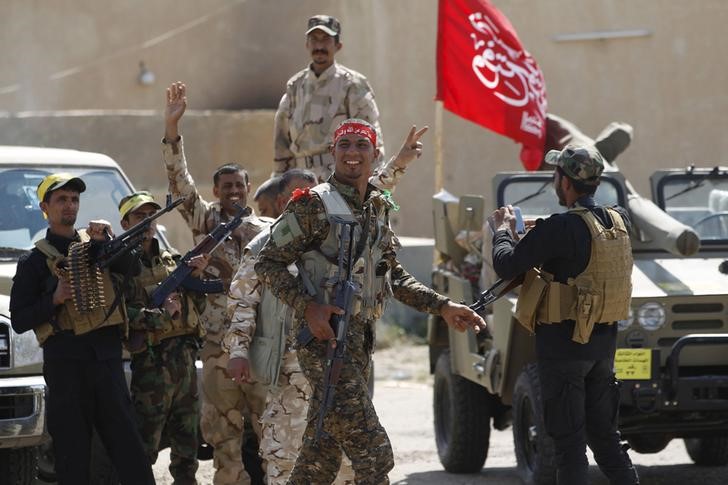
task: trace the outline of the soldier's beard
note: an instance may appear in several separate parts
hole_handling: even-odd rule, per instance
[[[563,192],[563,190],[559,184],[555,189],[556,194],[560,205],[563,206],[567,206],[565,196]]]
[[[61,218],[60,224],[64,226],[71,226],[71,227],[75,225],[77,217],[75,215],[73,216],[65,216]]]

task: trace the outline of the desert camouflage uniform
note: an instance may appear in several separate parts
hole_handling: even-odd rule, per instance
[[[374,322],[376,317],[362,305],[355,312],[350,321],[346,360],[337,386],[333,404],[324,421],[324,435],[314,444],[315,423],[322,396],[323,363],[326,351],[324,342],[314,341],[297,352],[302,370],[314,388],[307,417],[308,421],[301,450],[289,482],[294,484],[331,483],[339,468],[342,449],[350,459],[356,475],[356,483],[367,484],[388,483],[387,474],[394,464],[392,451],[388,436],[379,421],[368,393],[367,380],[374,343]],[[286,269],[288,265],[301,259],[303,254],[320,247],[327,238],[331,227],[322,200],[318,195],[312,193],[290,202],[286,211],[274,226],[273,235],[259,254],[255,269],[260,279],[273,293],[295,309],[297,319],[293,331],[295,335],[300,328],[305,307],[314,298],[307,294],[301,280],[293,277]],[[390,273],[393,294],[399,300],[422,311],[436,313],[447,300],[423,285],[406,272],[396,259],[397,239],[386,224],[388,211],[393,203],[370,185],[363,205],[355,188],[338,183],[333,177],[328,181],[343,197],[355,216],[360,227],[369,227],[367,247],[378,240]],[[364,224],[367,217],[375,223]],[[363,258],[369,257],[365,248]],[[364,280],[374,275],[363,275]]]
[[[171,450],[170,472],[176,484],[196,484],[195,474],[198,467],[197,457],[199,422],[199,401],[195,363],[199,347],[199,336],[204,334],[197,316],[204,309],[205,303],[204,295],[191,294],[182,298],[182,317],[189,325],[185,335],[169,336],[153,343],[149,333],[163,329],[165,316],[141,310],[149,306],[149,299],[146,287],[153,281],[159,284],[174,267],[175,261],[167,251],[161,251],[156,238],[153,242],[153,259],[143,253],[141,274],[132,279],[125,290],[130,324],[130,340],[126,342],[127,348],[132,347],[131,368],[132,373],[130,389],[146,454],[152,464],[156,462],[161,443],[168,440]]]
[[[274,151],[274,175],[279,175],[293,168],[304,168],[313,171],[321,181],[326,180],[334,170],[334,160],[328,150],[335,130],[340,123],[349,118],[357,118],[366,120],[374,126],[377,134],[377,147],[380,151],[379,161],[384,160],[384,151],[383,140],[379,122],[379,113],[372,90],[365,76],[335,62],[317,77],[309,65],[288,80],[286,90],[281,100],[275,118]]]
[[[228,377],[226,371],[228,356],[221,347],[221,340],[229,324],[227,317],[227,293],[208,295],[207,306],[201,317],[207,332],[201,353],[203,364],[203,399],[200,425],[204,439],[214,447],[215,484],[232,484],[249,483],[249,475],[244,471],[241,459],[241,447],[243,428],[243,410],[248,409],[253,427],[260,440],[259,418],[264,407],[266,388],[257,383],[237,384]],[[196,244],[221,222],[226,222],[230,219],[223,213],[219,202],[208,203],[200,196],[188,171],[183,148],[183,139],[175,143],[162,143],[163,160],[167,171],[170,192],[176,196],[186,196],[186,200],[178,209],[192,231]],[[243,223],[211,255],[211,259],[205,271],[206,278],[221,278],[226,291],[237,268],[245,246],[266,224],[254,215],[244,218]]]
[[[293,345],[293,335],[288,335],[286,339],[286,350],[283,356],[277,385],[269,387],[266,399],[266,407],[262,417],[262,439],[260,445],[261,455],[267,463],[266,473],[269,485],[281,485],[287,482],[301,448],[302,439],[306,426],[306,418],[311,391],[311,387],[302,372]],[[229,352],[231,358],[240,357],[248,359],[250,346],[255,334],[257,313],[261,299],[261,288],[254,269],[255,257],[246,251],[230,288],[228,303],[228,309],[231,316],[231,324],[222,344]],[[348,484],[354,483],[354,473],[349,460],[344,455],[342,465],[335,483]]]

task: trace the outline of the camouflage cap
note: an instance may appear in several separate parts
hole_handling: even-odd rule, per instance
[[[546,163],[552,165],[561,167],[564,172],[569,178],[587,185],[598,185],[604,168],[604,161],[602,156],[595,148],[583,146],[568,145],[562,150],[550,150],[544,158]]]
[[[313,30],[319,29],[331,36],[338,36],[341,32],[340,22],[334,17],[326,15],[316,15],[308,19],[308,27],[306,33],[306,35],[310,34]]]
[[[138,209],[145,204],[150,204],[158,210],[161,210],[161,205],[157,203],[151,193],[147,191],[138,191],[122,198],[119,204],[119,212],[122,219],[128,214]]]

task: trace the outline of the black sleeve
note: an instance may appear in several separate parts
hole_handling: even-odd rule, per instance
[[[10,300],[11,324],[16,333],[22,333],[32,329],[43,323],[52,321],[56,315],[56,310],[53,304],[53,293],[57,285],[57,278],[51,274],[45,265],[45,260],[41,257],[34,257],[31,252],[31,257],[24,257],[19,260],[11,291]],[[41,260],[42,265],[40,268],[37,260]]]
[[[632,222],[628,211],[624,208],[620,206],[613,206],[612,208],[619,213],[622,218],[628,232],[631,233],[632,231]]]
[[[570,237],[571,232],[566,229],[566,215],[554,215],[545,220],[541,219],[537,220],[535,225],[517,244],[512,238],[509,231],[505,230],[497,231],[493,238],[493,266],[499,277],[505,279],[511,279],[527,271],[532,268],[540,266],[548,260],[568,256],[573,253],[573,241]]]

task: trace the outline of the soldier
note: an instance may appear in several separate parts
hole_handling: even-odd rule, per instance
[[[243,410],[248,408],[254,431],[260,440],[259,418],[264,406],[266,387],[256,383],[235,383],[226,374],[228,355],[221,347],[221,340],[229,324],[226,312],[227,294],[208,295],[207,305],[201,317],[207,333],[200,353],[203,364],[203,397],[200,426],[204,440],[214,447],[215,484],[249,483],[250,476],[243,468],[241,457],[241,445],[243,429]],[[171,85],[167,92],[167,103],[165,115],[165,136],[162,142],[162,153],[169,183],[169,191],[176,196],[186,196],[185,202],[178,207],[183,217],[192,231],[194,240],[198,242],[221,222],[228,222],[237,213],[237,206],[245,207],[250,186],[246,171],[237,164],[222,165],[213,175],[213,192],[218,201],[210,204],[201,197],[187,168],[182,139],[179,135],[178,124],[186,108],[186,86],[179,82]],[[222,278],[226,293],[239,264],[243,249],[252,238],[265,227],[265,223],[253,215],[246,218],[225,242],[213,252],[205,272],[208,278]]]
[[[166,300],[162,311],[150,308],[150,296],[160,283],[175,270],[180,258],[161,248],[155,236],[156,224],[152,223],[142,244],[141,273],[130,282],[126,291],[127,305],[130,323],[130,335],[126,345],[131,355],[131,391],[140,431],[150,463],[155,464],[164,430],[171,448],[171,460],[169,469],[176,485],[196,485],[195,473],[198,467],[197,457],[199,422],[199,402],[195,362],[198,354],[200,338],[204,336],[204,328],[199,316],[205,305],[205,295],[183,290],[173,293]],[[119,204],[122,227],[126,230],[156,213],[161,207],[148,192],[142,191],[124,197]],[[197,255],[188,262],[195,269],[192,275],[198,277],[208,262],[206,255]]]
[[[277,198],[279,194],[278,188],[279,184],[279,177],[272,177],[261,184],[256,191],[253,198],[258,207],[257,214],[261,217],[266,217],[273,218],[277,217]]]
[[[316,15],[309,19],[306,34],[306,49],[310,52],[312,63],[289,79],[275,116],[274,143],[274,175],[279,175],[292,168],[305,168],[314,172],[320,181],[326,180],[333,171],[334,161],[329,151],[329,147],[334,130],[340,122],[348,118],[358,118],[366,120],[374,126],[377,134],[378,166],[384,158],[384,147],[379,124],[379,113],[372,90],[365,76],[335,62],[335,54],[343,47],[340,42],[341,26],[336,18],[325,15]],[[383,178],[379,186],[393,185],[392,177],[405,168],[391,159],[377,175]]]
[[[262,421],[261,453],[267,461],[267,473],[269,484],[281,484],[287,481],[299,451],[306,424],[306,416],[311,389],[301,371],[293,346],[293,339],[290,333],[283,335],[283,329],[290,330],[290,318],[285,318],[283,322],[278,316],[290,317],[290,311],[267,290],[261,288],[253,268],[257,252],[269,237],[269,231],[263,231],[247,246],[237,273],[231,286],[228,302],[228,312],[231,316],[231,324],[223,344],[229,352],[228,373],[235,379],[245,381],[251,380],[249,355],[252,341],[257,338],[253,349],[264,363],[258,365],[256,378],[272,385],[269,389]],[[294,191],[309,189],[317,184],[315,173],[301,169],[291,169],[278,178],[278,192],[275,218],[281,214]],[[398,164],[404,167],[421,155],[422,143],[418,141],[427,128],[418,131],[413,127],[404,142],[397,157]],[[353,482],[353,473],[349,460],[345,458],[337,478],[337,483]],[[269,358],[270,348],[265,345],[272,338],[283,348],[276,354],[277,358]],[[375,175],[369,179],[372,184],[381,183],[384,179]],[[265,304],[259,310],[261,299]],[[262,323],[259,328],[255,321]]]
[[[619,391],[613,370],[617,331],[615,321],[627,318],[631,294],[632,255],[629,234],[630,224],[626,211],[620,207],[608,208],[596,205],[593,196],[599,184],[605,161],[594,147],[568,146],[561,151],[551,150],[545,157],[547,164],[555,165],[554,186],[560,204],[568,208],[567,212],[537,221],[521,240],[514,239],[515,216],[512,207],[501,207],[490,216],[496,233],[493,238],[493,265],[500,278],[508,279],[527,273],[519,297],[517,314],[520,322],[536,336],[536,353],[542,392],[544,424],[555,445],[558,484],[588,484],[588,462],[585,454],[586,444],[590,447],[600,468],[613,484],[637,484],[638,477],[628,455],[621,446],[617,425]]]
[[[111,228],[106,221],[90,222],[88,230],[74,230],[80,203],[80,195],[87,187],[82,180],[69,174],[56,173],[46,176],[37,187],[37,196],[49,226],[45,238],[37,242],[34,249],[19,259],[10,300],[12,327],[17,332],[34,331],[43,350],[43,373],[48,389],[47,413],[49,433],[52,437],[58,483],[62,485],[86,485],[90,483],[89,472],[93,430],[97,430],[123,485],[154,484],[154,478],[134,421],[131,403],[122,367],[122,334],[126,332],[126,317],[122,299],[117,297],[111,273],[106,269],[102,276],[106,304],[83,313],[76,309],[73,299],[73,287],[64,275],[62,261],[66,258],[72,244],[93,241],[104,241]],[[133,255],[120,256],[111,269],[116,275],[133,274],[139,271]]]
[[[469,327],[484,328],[484,321],[466,306],[454,303],[418,282],[396,260],[397,239],[389,226],[389,212],[394,206],[394,202],[368,182],[378,153],[375,128],[363,119],[344,121],[335,132],[331,151],[335,161],[335,172],[326,183],[295,193],[285,211],[273,226],[270,239],[260,251],[255,268],[260,281],[295,312],[294,335],[305,325],[316,339],[297,351],[301,368],[314,390],[308,412],[308,420],[302,447],[289,481],[294,484],[331,483],[340,465],[342,450],[351,461],[357,483],[388,483],[387,474],[394,464],[390,442],[376,415],[367,388],[370,360],[374,344],[374,323],[381,315],[385,301],[392,292],[397,299],[420,310],[442,315],[445,321],[459,330]],[[345,257],[352,265],[351,273],[358,289],[352,304],[346,357],[332,405],[323,422],[323,435],[314,443],[316,417],[322,404],[323,386],[323,367],[327,345],[335,337],[329,321],[333,314],[344,314],[345,310],[331,305],[331,276],[337,273],[336,261],[340,248],[341,221],[356,222],[351,253]],[[286,267],[295,262],[306,277],[294,278]],[[305,279],[313,284],[306,290]]]

